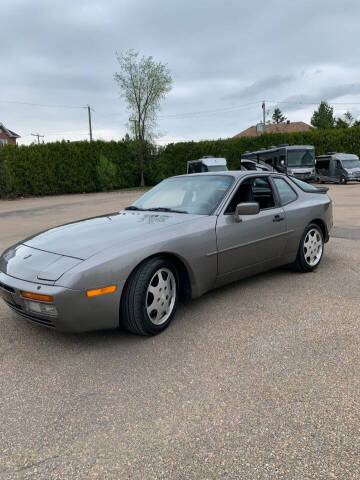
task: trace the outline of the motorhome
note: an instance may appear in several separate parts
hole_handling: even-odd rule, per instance
[[[286,144],[270,147],[251,152],[247,152],[241,155],[241,161],[242,165],[245,165],[245,161],[251,160],[259,164],[259,166],[267,166],[276,171],[290,175],[305,181],[311,181],[315,179],[315,151],[313,146],[309,145],[296,145],[290,146]]]

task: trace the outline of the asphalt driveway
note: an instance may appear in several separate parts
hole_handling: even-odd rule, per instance
[[[28,324],[11,313],[4,304],[0,306],[0,479],[55,479],[178,480],[239,479],[359,479],[360,429],[360,349],[359,316],[360,242],[355,238],[360,229],[360,185],[331,186],[335,213],[335,236],[327,246],[322,264],[315,273],[304,275],[278,270],[222,288],[181,306],[175,321],[164,333],[154,338],[142,338],[116,331],[95,332],[86,334],[63,334]],[[29,235],[61,223],[118,210],[139,196],[139,191],[128,191],[7,201],[0,201],[0,250]]]

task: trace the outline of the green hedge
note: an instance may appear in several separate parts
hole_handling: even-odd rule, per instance
[[[111,142],[96,141],[91,143],[87,142],[59,142],[40,145],[24,146],[10,146],[0,147],[0,196],[42,195],[102,191],[106,190],[136,187],[140,185],[140,170],[136,158],[134,141]],[[302,144],[314,145],[317,155],[323,154],[327,151],[334,151],[354,153],[360,156],[360,126],[347,129],[317,130],[290,134],[265,134],[258,137],[249,137],[243,138],[170,144],[156,153],[148,144],[145,166],[145,179],[147,185],[152,185],[169,176],[186,173],[186,161],[200,158],[205,155],[212,155],[226,158],[230,169],[240,169],[240,155],[246,151],[286,143],[291,145]]]
[[[246,137],[221,140],[193,142],[186,142],[173,144],[169,144],[153,163],[151,177],[154,182],[172,175],[181,174],[186,171],[186,162],[189,160],[197,159],[205,155],[210,155],[226,158],[230,169],[240,169],[240,155],[245,152],[280,144],[299,145],[314,145],[317,156],[331,151],[354,153],[360,157],[360,126],[346,129],[314,130],[306,132],[300,132],[288,134],[264,134],[258,137]]]
[[[139,186],[140,174],[131,142],[110,142],[96,141],[91,143],[87,142],[58,142],[41,145],[0,147],[0,196],[39,195],[90,192]]]

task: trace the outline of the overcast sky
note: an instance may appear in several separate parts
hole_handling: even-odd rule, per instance
[[[358,119],[360,115],[360,22],[360,2],[356,0],[316,0],[308,1],[274,0],[246,2],[239,0],[61,0],[12,0],[3,5],[1,16],[0,45],[1,54],[0,99],[0,121],[23,137],[19,143],[29,143],[34,139],[29,134],[39,132],[45,135],[45,141],[87,139],[87,113],[83,106],[90,104],[95,111],[93,115],[94,138],[119,140],[126,132],[127,113],[125,104],[119,97],[113,75],[117,68],[115,52],[132,48],[169,65],[173,80],[173,89],[164,102],[159,117],[159,144],[173,141],[221,138],[230,137],[261,120],[261,101],[265,99],[270,118],[276,102],[289,102],[278,104],[290,120],[309,122],[314,106],[299,104],[317,102],[324,98],[334,105],[335,114],[340,117],[348,108]],[[51,106],[37,106],[11,102],[24,102]]]

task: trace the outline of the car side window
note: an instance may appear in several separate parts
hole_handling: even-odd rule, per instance
[[[235,212],[235,209],[238,204],[246,202],[258,202],[261,210],[275,207],[275,200],[273,190],[268,178],[264,176],[254,177],[247,178],[242,182],[233,196],[225,212],[227,214]]]
[[[297,199],[297,195],[290,185],[283,179],[282,178],[278,178],[274,177],[273,180],[276,186],[280,199],[281,205],[285,205]]]

